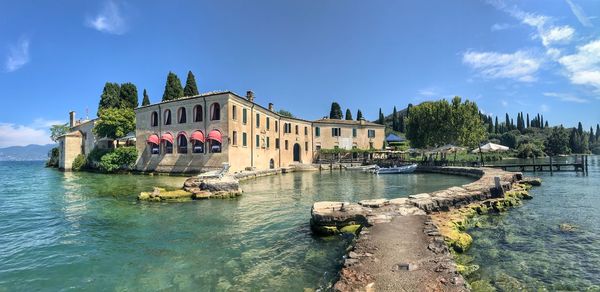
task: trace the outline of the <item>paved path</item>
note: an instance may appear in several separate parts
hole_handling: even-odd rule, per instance
[[[341,273],[341,279],[336,283],[335,290],[342,291],[451,291],[469,291],[465,288],[463,278],[457,272],[443,239],[426,215],[396,216],[391,222],[378,224],[363,232],[356,243],[354,250],[350,252]]]

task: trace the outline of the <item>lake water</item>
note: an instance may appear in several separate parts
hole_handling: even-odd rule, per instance
[[[465,259],[481,266],[480,270],[469,277],[469,280],[486,280],[500,291],[515,291],[519,290],[540,291],[600,291],[600,156],[589,156],[589,175],[584,177],[581,173],[567,172],[556,173],[552,176],[548,173],[539,173],[535,174],[543,179],[542,186],[533,188],[531,192],[534,198],[520,206],[502,214],[485,216],[480,219],[482,227],[468,230],[474,240],[473,246],[466,254]],[[576,229],[572,232],[565,232],[560,229],[561,224],[575,225]]]
[[[322,200],[355,201],[362,199],[403,197],[415,193],[432,191],[469,182],[470,178],[429,174],[375,176],[359,172],[313,172],[288,174],[261,178],[243,183],[244,195],[236,199],[199,201],[180,203],[152,203],[135,201],[138,192],[151,190],[154,185],[178,189],[185,179],[176,177],[129,175],[109,175],[86,173],[64,173],[43,167],[43,162],[0,162],[0,291],[116,290],[121,291],[178,290],[213,291],[243,291],[256,290],[301,291],[305,288],[327,288],[334,279],[348,242],[344,237],[320,238],[312,236],[309,227],[310,209],[313,202]],[[583,232],[593,225],[575,221]],[[578,199],[574,194],[571,200],[574,209]],[[539,194],[533,202],[543,201],[543,196]]]

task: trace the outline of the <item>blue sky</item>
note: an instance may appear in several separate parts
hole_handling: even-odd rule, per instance
[[[47,127],[54,123],[67,121],[69,110],[75,110],[81,118],[88,108],[91,118],[95,113],[104,82],[134,82],[140,93],[146,87],[153,103],[161,99],[168,70],[177,73],[184,83],[188,69],[195,73],[200,91],[229,90],[242,94],[251,88],[263,106],[270,102],[303,118],[316,119],[328,114],[330,103],[336,101],[354,113],[359,107],[368,119],[375,119],[380,107],[388,114],[394,105],[403,109],[407,104],[457,95],[476,101],[485,113],[503,116],[506,111],[515,115],[519,111],[542,114],[553,124],[574,125],[581,120],[586,128],[600,121],[600,1],[586,0],[521,1],[238,1],[62,1],[0,1],[0,147],[49,142]]]

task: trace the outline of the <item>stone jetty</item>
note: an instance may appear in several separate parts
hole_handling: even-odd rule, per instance
[[[531,185],[538,185],[542,182],[538,179],[524,179],[521,173],[488,168],[448,167],[419,167],[418,171],[468,176],[479,178],[475,182],[434,192],[411,195],[407,198],[368,200],[356,202],[315,202],[311,211],[311,228],[315,234],[330,235],[355,231],[359,236],[352,250],[346,255],[344,265],[340,273],[340,278],[334,286],[335,291],[468,291],[469,287],[460,273],[473,268],[456,265],[452,259],[450,248],[459,253],[469,248],[472,239],[464,230],[469,218],[477,214],[495,211],[502,211],[511,206],[518,205],[522,199],[531,199],[527,191]]]

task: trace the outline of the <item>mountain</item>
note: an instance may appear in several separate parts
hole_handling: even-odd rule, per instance
[[[49,151],[57,144],[38,145],[32,144],[25,146],[13,146],[4,148],[0,148],[0,161],[26,161],[43,160],[47,160]]]

